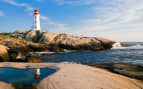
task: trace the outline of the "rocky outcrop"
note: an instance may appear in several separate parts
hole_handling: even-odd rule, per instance
[[[25,39],[31,41],[35,41],[38,37],[39,34],[35,31],[33,30],[31,31],[30,31],[26,34]],[[40,32],[40,34],[41,34],[41,33]]]
[[[107,39],[103,39],[94,37],[81,37],[65,34],[61,34],[57,35],[54,39],[53,42],[55,42],[55,44],[59,44],[62,48],[70,49],[85,50],[102,50],[111,48],[111,43],[112,45],[113,41]]]
[[[52,43],[52,42],[58,34],[50,32],[46,32],[44,33],[43,33],[41,37],[39,42],[42,43],[46,43],[47,42]]]
[[[95,50],[93,51],[109,49],[111,48],[114,41],[108,40],[108,39],[93,37],[80,37],[67,34],[58,34],[42,30],[38,31],[32,30],[29,31],[21,30],[8,35],[0,35],[0,44],[5,46],[9,48],[9,50],[5,50],[1,48],[1,49],[5,51],[0,51],[4,53],[3,56],[1,54],[1,61],[8,61],[9,59],[8,59],[10,56],[10,61],[11,59],[12,61],[18,59],[22,59],[31,52],[37,52],[48,51],[59,52],[63,51],[62,52],[66,49],[71,50]],[[7,56],[8,55],[9,55],[9,57]],[[8,51],[8,54],[7,53]]]
[[[29,30],[25,36],[25,39],[33,42],[39,43],[42,36],[46,31],[42,30],[39,31],[31,30],[30,31]]]
[[[17,38],[9,37],[0,37],[3,39],[0,40],[0,44],[4,45],[9,48],[8,52],[9,54],[10,60],[15,60],[19,53],[23,54],[20,56],[23,57],[26,53],[27,55],[27,53],[30,49],[26,46],[29,44],[33,44],[30,42],[25,41],[27,40],[22,40]]]
[[[143,66],[139,65],[132,64],[128,64],[122,63],[123,64],[119,63],[121,64],[117,63],[111,63],[107,64],[100,64],[92,65],[92,67],[96,67],[105,69],[111,72],[119,74],[124,75],[128,77],[135,78],[136,79],[143,80]]]
[[[1,62],[5,61],[9,61],[8,48],[6,46],[2,45],[0,45],[0,60]]]
[[[25,36],[25,39],[33,42],[45,44],[45,43],[47,44],[54,45],[56,47],[65,49],[76,50],[96,50],[94,51],[99,50],[109,49],[111,48],[113,43],[114,43],[114,41],[103,38],[91,37],[80,37],[67,34],[58,34],[42,30],[38,31],[32,30],[30,31],[28,31]],[[18,32],[17,34],[19,34]]]
[[[25,34],[26,35],[28,31],[26,30],[19,30],[17,31],[16,31],[12,34],[10,34],[10,37],[21,38],[25,38]]]
[[[25,55],[25,60],[29,63],[41,63],[42,62],[40,56],[40,54],[38,53],[31,53],[33,52],[29,53],[26,57]]]
[[[20,59],[25,59],[23,58],[31,52],[35,52],[39,51],[37,52],[49,51],[48,48],[48,46],[44,44],[36,43],[31,42],[24,39],[15,38],[14,36],[14,38],[10,36],[11,37],[7,36],[0,36],[0,44],[3,45],[0,49],[1,49],[1,55],[3,54],[3,56],[1,56],[1,57],[2,61],[4,59],[5,61],[23,61]],[[9,56],[5,56],[8,55],[9,55],[10,59],[10,60],[7,59],[9,58],[5,58]],[[5,50],[8,48],[10,49],[9,50]],[[4,46],[5,46],[5,47],[3,47]],[[6,48],[5,48],[6,47],[8,47]]]

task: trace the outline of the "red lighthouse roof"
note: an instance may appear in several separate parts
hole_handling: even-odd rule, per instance
[[[39,14],[39,10],[35,9],[37,10],[34,10],[34,15],[38,15]]]
[[[34,9],[34,12],[38,12],[40,11],[36,9],[35,11]]]

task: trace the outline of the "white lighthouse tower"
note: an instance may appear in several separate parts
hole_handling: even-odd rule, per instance
[[[40,15],[38,10],[36,10],[38,9],[34,10],[34,15],[33,13],[34,19],[34,30],[40,30]]]

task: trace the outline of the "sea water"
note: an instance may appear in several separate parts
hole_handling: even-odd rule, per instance
[[[142,66],[143,62],[143,43],[141,42],[125,42],[123,43],[129,45],[129,47],[125,47],[117,49],[106,50],[102,51],[78,51],[70,52],[60,53],[56,53],[49,55],[43,55],[42,57],[42,61],[45,62],[58,62],[56,63],[63,62],[71,62],[85,64],[96,64],[113,63],[122,63],[137,64],[141,64]]]

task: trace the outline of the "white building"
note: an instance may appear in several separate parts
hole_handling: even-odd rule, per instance
[[[34,28],[32,29],[36,30],[40,30],[40,15],[38,10],[36,10],[38,9],[34,10],[34,15],[33,13],[34,19]]]

